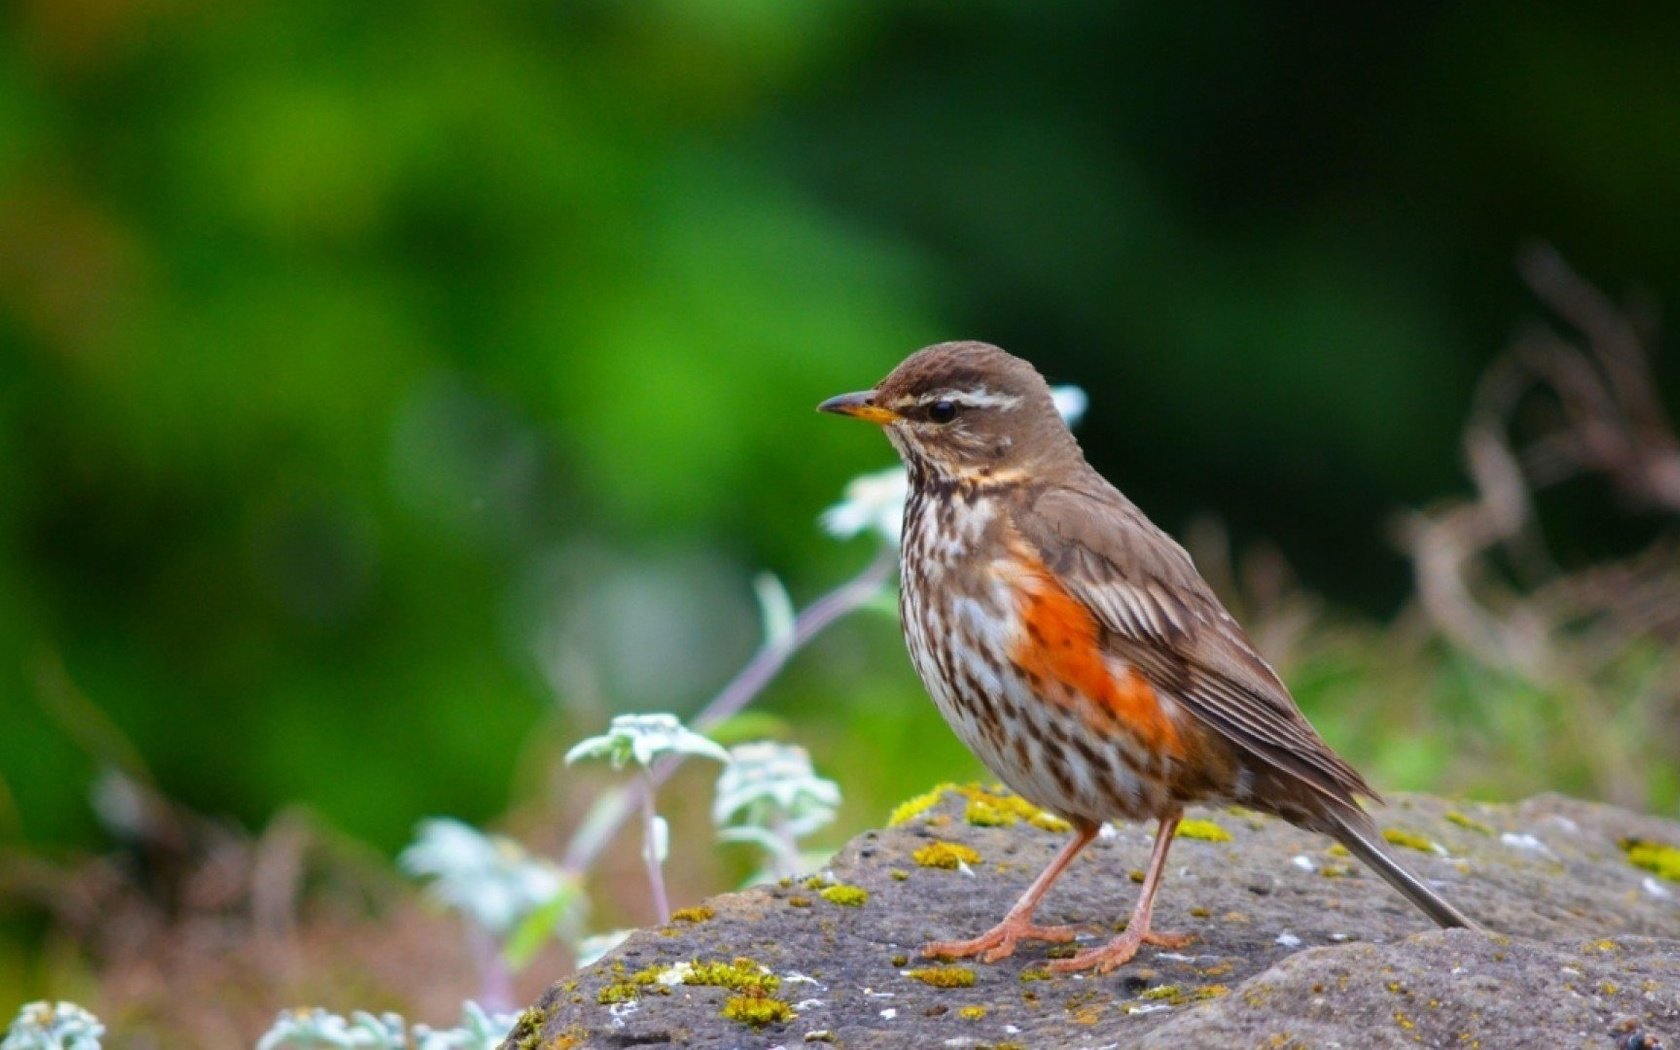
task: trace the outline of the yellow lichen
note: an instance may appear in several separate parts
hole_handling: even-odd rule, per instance
[[[971,987],[975,984],[976,978],[974,971],[966,967],[958,966],[935,966],[913,969],[905,972],[905,976],[920,981],[933,987],[946,989]]]
[[[541,1006],[532,1006],[519,1015],[513,1028],[504,1041],[515,1050],[539,1050],[542,1034],[541,1030],[547,1018],[546,1012]]]
[[[1490,836],[1495,833],[1493,828],[1487,824],[1458,811],[1448,811],[1443,815],[1447,821],[1462,828],[1484,835]]]
[[[1394,845],[1422,852],[1431,853],[1436,852],[1436,846],[1432,841],[1423,835],[1397,828],[1385,828],[1382,833],[1385,840]]]
[[[889,870],[889,875],[892,880],[901,882],[906,881],[909,877],[909,873],[901,869],[894,868]]]
[[[1066,820],[1045,811],[1041,811],[1028,819],[1028,823],[1039,829],[1055,833],[1065,833],[1072,830],[1072,824]]]
[[[1016,823],[1018,819],[1015,815],[983,798],[970,798],[965,807],[964,818],[967,823],[978,826],[1007,826]]]
[[[895,954],[889,961],[893,967],[898,968],[907,965],[908,961],[908,956],[904,954]]]
[[[811,908],[812,902],[809,898],[799,895],[795,895],[787,898],[787,902],[791,907],[800,908]]]
[[[980,1005],[974,1005],[960,1008],[957,1013],[960,1018],[966,1020],[979,1020],[984,1018],[988,1012],[988,1008]]]
[[[1181,991],[1177,985],[1160,985],[1144,991],[1139,997],[1148,1000],[1164,1000],[1175,999],[1181,996]]]
[[[912,858],[919,866],[954,870],[963,864],[975,864],[981,862],[981,854],[965,844],[937,841],[913,851]]]
[[[671,915],[672,921],[692,923],[702,923],[715,917],[714,909],[703,905],[676,909]]]
[[[1181,821],[1176,830],[1175,837],[1215,842],[1231,841],[1232,837],[1228,831],[1218,824],[1210,820],[1192,819]]]
[[[895,827],[915,819],[939,803],[950,793],[966,799],[963,818],[969,824],[977,826],[1009,826],[1023,820],[1040,829],[1055,832],[1065,832],[1072,829],[1068,822],[1047,812],[998,785],[984,786],[977,783],[962,784],[942,783],[928,792],[905,801],[893,810],[888,819],[888,827]]]
[[[915,796],[901,803],[891,811],[888,820],[888,827],[897,827],[914,819],[929,809],[938,804],[947,790],[955,786],[950,784],[942,784],[925,793]]]
[[[644,994],[654,991],[669,995],[669,989],[658,984],[660,977],[670,968],[658,965],[650,966],[627,976],[623,963],[615,963],[611,971],[616,979],[602,987],[597,994],[597,1003],[608,1005],[634,1001]]]
[[[779,987],[780,979],[760,964],[745,958],[737,958],[729,962],[707,962],[693,961],[683,974],[682,981],[684,985],[718,987],[758,996],[768,996]]]
[[[729,997],[721,1013],[721,1017],[756,1028],[762,1028],[771,1024],[784,1024],[796,1016],[790,1004],[780,999],[769,997],[743,996]]]
[[[1211,910],[1204,906],[1192,906],[1189,910],[1189,914],[1194,917],[1201,918],[1209,918],[1211,914]]]
[[[1025,983],[1050,980],[1052,976],[1051,972],[1046,969],[1025,969],[1020,974],[1018,980]]]
[[[1673,881],[1680,881],[1680,848],[1643,840],[1629,838],[1622,840],[1620,844],[1631,864]]]
[[[869,899],[869,892],[861,887],[839,884],[822,889],[819,894],[823,898],[834,904],[847,907],[862,907]]]
[[[1344,846],[1339,843],[1333,843],[1325,850],[1329,855],[1340,858],[1346,858],[1351,856],[1350,851]]]

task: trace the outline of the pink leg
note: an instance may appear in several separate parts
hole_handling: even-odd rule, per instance
[[[1098,973],[1106,973],[1130,961],[1144,943],[1176,949],[1189,943],[1190,936],[1152,932],[1150,928],[1153,899],[1162,877],[1168,852],[1181,814],[1159,820],[1151,857],[1139,898],[1125,931],[1105,946],[1084,951],[1072,958],[1051,963],[1049,969],[1058,972],[1070,972],[1093,969]]]
[[[976,938],[964,941],[932,942],[921,950],[925,957],[961,958],[980,954],[983,962],[995,962],[1012,954],[1018,941],[1031,940],[1066,942],[1074,939],[1075,931],[1072,926],[1046,927],[1032,925],[1031,918],[1040,901],[1065,868],[1097,835],[1097,825],[1087,824],[1076,827],[1076,836],[1063,847],[997,926]]]

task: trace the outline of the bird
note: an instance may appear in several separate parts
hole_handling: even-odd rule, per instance
[[[1109,821],[1156,822],[1152,851],[1130,920],[1117,938],[1049,964],[1054,971],[1106,973],[1132,960],[1143,945],[1183,947],[1190,938],[1151,929],[1151,914],[1175,831],[1189,803],[1235,803],[1332,837],[1442,927],[1479,927],[1398,861],[1359,800],[1381,797],[1310,725],[1282,681],[1201,576],[1188,553],[1088,463],[1079,444],[1056,410],[1048,384],[1032,364],[991,344],[960,340],[915,351],[872,389],[823,400],[818,410],[879,425],[901,458],[910,479],[900,544],[900,619],[911,661],[943,718],[967,747],[1015,794],[1068,820],[1073,835],[997,925],[972,939],[934,942],[922,948],[926,957],[1004,959],[1025,941],[1070,942],[1074,927],[1037,925],[1033,914],[1057,878]]]

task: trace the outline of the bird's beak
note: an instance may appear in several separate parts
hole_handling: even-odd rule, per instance
[[[819,411],[847,416],[882,425],[890,424],[902,419],[898,413],[886,408],[874,404],[875,392],[871,390],[841,395],[826,400],[817,407]]]

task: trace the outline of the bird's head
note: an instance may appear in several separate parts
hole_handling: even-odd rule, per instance
[[[1078,445],[1056,409],[1048,384],[1031,364],[987,343],[949,342],[926,347],[912,354],[871,390],[834,397],[818,406],[820,410],[880,424],[916,479],[979,482],[1041,476],[1081,459]]]

